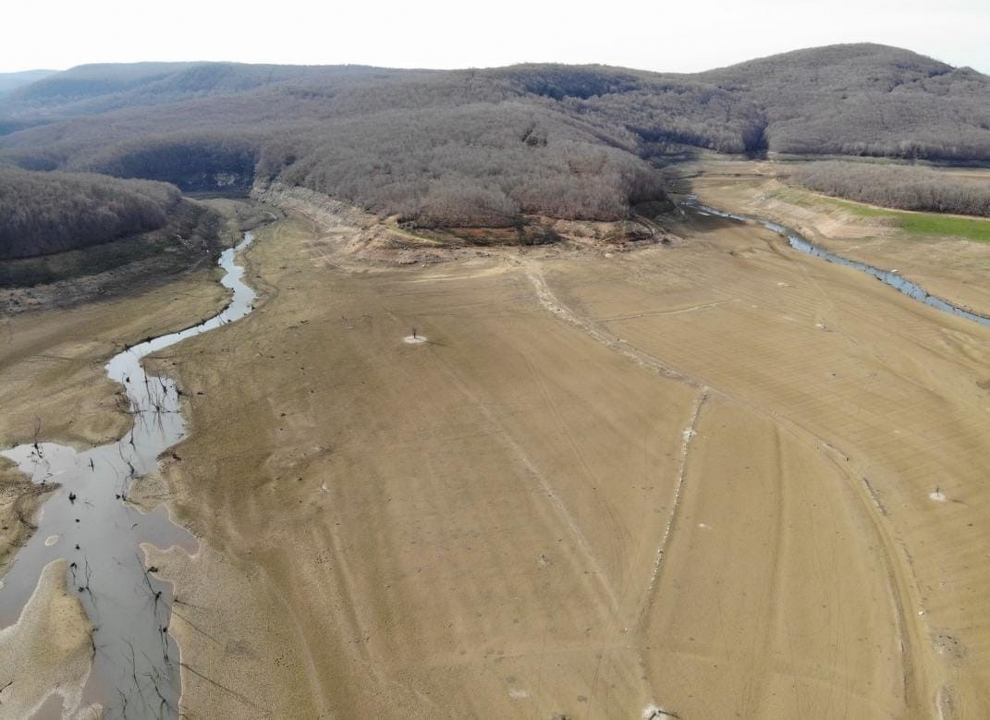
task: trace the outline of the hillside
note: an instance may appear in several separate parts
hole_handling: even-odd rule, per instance
[[[527,65],[481,70],[431,71],[350,67],[257,66],[228,63],[197,63],[84,66],[32,83],[0,100],[0,157],[30,169],[84,171],[173,182],[185,191],[248,191],[256,181],[278,180],[312,189],[378,212],[428,226],[512,225],[534,214],[577,219],[620,219],[639,202],[664,199],[656,166],[701,147],[719,152],[869,155],[948,161],[990,162],[990,78],[965,68],[960,70],[904,50],[877,45],[845,45],[798,51],[693,75],[660,74],[600,66]]]
[[[867,44],[838,46],[796,51],[701,74],[700,78],[761,107],[767,116],[767,146],[780,153],[862,155],[958,161],[990,161],[990,78],[968,68],[956,68],[905,50]]]
[[[928,168],[904,165],[880,165],[858,162],[823,161],[801,165],[789,174],[792,181],[816,192],[874,205],[905,210],[990,217],[990,188],[986,183],[967,178],[952,177]]]
[[[166,224],[169,214],[182,199],[177,189],[165,184],[68,173],[39,173],[4,167],[0,172],[0,260],[49,254],[105,242],[127,235],[159,228]]]
[[[0,95],[10,92],[18,88],[38,81],[57,72],[58,71],[39,69],[25,71],[6,73],[0,73]]]
[[[74,283],[70,295],[77,300],[108,289],[84,280],[113,271],[116,277],[114,290],[121,291],[136,283],[158,283],[166,276],[201,262],[218,248],[221,230],[219,217],[212,209],[184,198],[175,186],[142,180],[127,180],[98,175],[57,172],[42,173],[0,166],[0,288],[27,287],[69,281]],[[0,305],[7,305],[8,296],[0,296]]]
[[[97,64],[81,66],[46,77],[25,87],[20,87],[4,99],[5,113],[11,116],[27,116],[53,119],[96,114],[122,108],[156,106],[198,97],[247,92],[264,86],[316,75],[344,75],[359,74],[371,70],[366,68],[334,68],[226,63],[184,62],[176,63],[147,62],[128,64]]]

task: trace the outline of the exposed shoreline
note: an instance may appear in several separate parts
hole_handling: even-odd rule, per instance
[[[8,606],[35,585],[31,581],[32,563],[48,562],[40,559],[53,553],[73,555],[71,547],[61,550],[49,546],[75,542],[75,555],[70,569],[88,614],[98,616],[106,611],[105,605],[119,603],[125,599],[119,582],[128,582],[122,570],[130,566],[112,555],[111,559],[117,563],[117,572],[103,561],[100,552],[100,527],[118,528],[133,523],[132,530],[140,525],[152,527],[151,534],[143,536],[167,548],[171,543],[164,536],[163,513],[155,510],[139,518],[127,503],[128,482],[116,488],[117,503],[108,503],[103,496],[114,491],[113,483],[88,478],[89,472],[106,474],[106,463],[111,464],[111,474],[119,471],[112,468],[117,453],[130,469],[130,483],[156,464],[160,453],[183,436],[181,415],[176,415],[179,424],[169,418],[170,406],[179,404],[178,391],[170,392],[169,381],[152,377],[154,387],[150,387],[140,364],[140,357],[168,345],[221,326],[250,311],[253,294],[241,292],[245,288],[235,278],[243,272],[232,263],[233,249],[223,253],[222,262],[229,265],[222,284],[234,290],[233,298],[227,301],[223,310],[209,321],[130,347],[114,356],[106,366],[108,376],[127,390],[131,414],[135,422],[127,436],[112,445],[117,452],[104,452],[108,445],[98,446],[81,454],[82,460],[76,460],[76,451],[45,442],[15,447],[4,454],[19,461],[21,470],[33,475],[34,482],[46,485],[48,478],[57,478],[72,487],[68,489],[55,487],[56,497],[65,496],[69,502],[65,504],[49,505],[49,511],[42,516],[41,525],[27,540],[5,576],[4,600]],[[101,690],[93,687],[94,679],[106,684],[106,657],[119,655],[121,651],[113,644],[118,635],[131,649],[131,664],[137,663],[133,648],[138,639],[139,625],[115,627],[117,622],[127,622],[122,604],[113,611],[114,622],[108,623],[105,617],[94,632],[98,632],[101,651],[96,658],[103,667],[100,677],[92,675],[87,683],[87,697],[98,698],[101,704],[113,708],[119,699],[124,701],[135,691],[147,702],[140,687],[128,690],[115,682]],[[162,708],[177,712],[178,698],[169,698],[169,645],[175,646],[174,640],[165,641],[170,613],[171,586],[153,578],[142,561],[141,570],[154,600],[154,611],[157,616],[160,603],[166,614],[161,620],[161,643],[165,649],[165,667],[140,672],[152,679],[155,693],[161,698]],[[98,519],[89,511],[81,526],[78,511],[74,526],[71,516],[61,519],[68,507],[76,504],[77,495],[81,505],[102,510],[103,514],[116,508],[127,517]],[[151,663],[156,652],[153,641],[148,647],[137,646],[141,655]],[[71,540],[62,537],[93,527],[95,531]],[[158,422],[150,427],[143,414],[154,412]],[[107,540],[111,548],[121,541],[113,536]],[[250,242],[251,234],[247,233],[238,250]],[[90,581],[91,561],[95,564],[94,580]],[[59,476],[67,472],[75,474],[67,480]],[[133,675],[137,681],[138,669],[135,664]],[[120,665],[125,658],[118,658],[113,664]],[[135,577],[133,583],[135,587],[142,581]],[[88,471],[79,464],[88,463]],[[85,566],[85,578],[79,577]],[[35,432],[37,438],[41,431],[39,427]],[[24,559],[29,551],[31,560]],[[112,575],[116,586],[109,582]]]

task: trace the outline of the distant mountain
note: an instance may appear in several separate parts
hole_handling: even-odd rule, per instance
[[[990,163],[990,78],[967,68],[958,69],[900,48],[860,43],[802,50],[696,74],[666,74],[600,66],[527,65],[481,70],[430,71],[381,69],[356,66],[281,66],[222,63],[154,63],[84,66],[51,76],[0,97],[0,160],[35,169],[81,170],[174,182],[183,190],[248,189],[258,179],[302,186],[381,212],[428,225],[510,225],[531,214],[594,219],[623,218],[635,204],[664,198],[656,166],[701,147],[721,152],[863,155]]]
[[[249,91],[262,86],[310,76],[353,72],[361,73],[363,69],[197,62],[164,63],[150,62],[129,64],[95,64],[79,66],[44,78],[20,89],[4,98],[0,112],[9,117],[44,117],[50,119],[95,114],[117,109],[165,104],[200,97],[221,95]]]
[[[0,95],[11,92],[17,88],[33,83],[56,73],[58,71],[39,69],[37,70],[32,70],[8,73],[0,73]]]

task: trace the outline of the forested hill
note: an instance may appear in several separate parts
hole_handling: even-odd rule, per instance
[[[623,218],[634,204],[663,198],[656,162],[698,147],[724,152],[868,155],[990,163],[990,78],[969,69],[958,69],[904,50],[868,44],[825,47],[788,53],[694,75],[663,74],[598,66],[525,65],[494,69],[446,71],[392,70],[352,66],[314,67],[197,63],[85,66],[54,75],[0,97],[0,159],[33,169],[87,171],[173,182],[184,190],[247,190],[257,180],[276,180],[306,187],[381,212],[432,225],[510,225],[526,214],[595,219]]]
[[[769,149],[780,153],[866,155],[965,161],[990,161],[990,78],[969,68],[956,68],[902,49],[866,44],[834,46],[797,51],[744,63],[696,76],[760,107],[766,114]]]
[[[18,88],[35,82],[55,73],[56,71],[40,69],[9,73],[0,73],[0,94],[8,93]]]
[[[160,228],[166,224],[169,216],[183,198],[174,186],[146,181],[124,180],[89,174],[31,172],[9,167],[0,167],[0,261],[54,253],[111,241],[118,238]]]

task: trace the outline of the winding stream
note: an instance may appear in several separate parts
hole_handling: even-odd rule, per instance
[[[223,251],[218,265],[227,272],[220,282],[234,293],[225,310],[193,328],[147,340],[114,356],[106,366],[107,378],[124,386],[134,427],[120,440],[81,452],[54,443],[24,444],[0,453],[13,461],[38,484],[57,483],[61,486],[44,502],[38,528],[18,553],[0,584],[0,629],[15,624],[36,586],[44,566],[62,557],[70,563],[68,581],[95,627],[93,665],[83,693],[83,703],[98,703],[107,709],[107,717],[177,717],[179,692],[179,649],[167,630],[172,611],[172,587],[146,571],[141,543],[149,543],[161,549],[179,545],[194,554],[199,546],[193,535],[171,522],[163,505],[146,514],[125,501],[130,483],[156,469],[158,456],[185,437],[185,423],[175,382],[167,377],[146,375],[140,361],[149,354],[240,319],[251,312],[255,293],[244,281],[244,269],[235,262],[236,254],[253,242],[253,233],[246,232],[237,247]]]
[[[684,204],[701,213],[738,221],[756,223],[784,237],[793,249],[828,261],[864,272],[916,300],[937,309],[978,323],[990,327],[990,317],[975,313],[929,293],[922,287],[893,271],[886,270],[832,253],[816,246],[796,231],[783,225],[761,218],[725,212],[699,203],[692,199]]]

